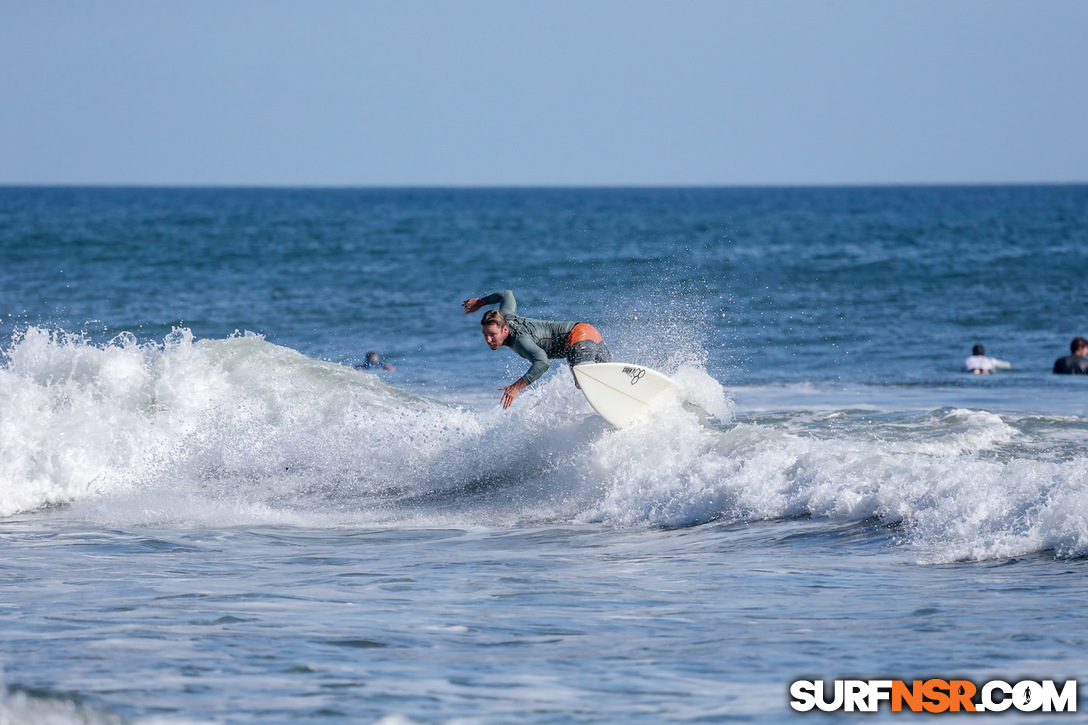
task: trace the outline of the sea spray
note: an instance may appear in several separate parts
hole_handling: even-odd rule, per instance
[[[627,429],[615,430],[592,412],[564,369],[539,381],[506,412],[495,403],[473,408],[434,401],[406,392],[367,372],[305,356],[251,334],[202,341],[179,329],[160,342],[139,343],[129,334],[98,344],[60,331],[28,328],[5,349],[0,387],[8,403],[0,414],[0,511],[5,517],[63,503],[72,515],[111,525],[226,526],[271,524],[325,527],[386,526],[502,526],[562,521],[602,523],[614,527],[687,526],[813,516],[835,522],[880,521],[926,562],[1009,557],[1050,550],[1064,557],[1088,554],[1088,459],[1073,450],[1057,459],[1033,435],[1058,426],[966,409],[894,414],[857,410],[824,415],[826,425],[815,425],[809,412],[735,418],[734,401],[697,365],[671,370],[684,392],[685,405],[656,409]]]
[[[195,407],[208,397],[216,381],[207,377],[203,355],[193,348],[191,335],[180,330],[161,344],[137,344],[133,336],[124,334],[103,345],[90,344],[83,336],[33,327],[16,336],[4,353],[5,363],[0,369],[0,393],[7,404],[0,409],[0,514],[6,515],[73,500],[131,483],[149,468],[168,460],[179,440],[184,438]]]

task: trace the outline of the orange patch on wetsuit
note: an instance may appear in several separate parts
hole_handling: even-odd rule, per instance
[[[600,333],[592,326],[586,323],[577,323],[573,328],[566,341],[566,346],[569,347],[579,342],[589,340],[598,343],[602,343],[603,339]]]

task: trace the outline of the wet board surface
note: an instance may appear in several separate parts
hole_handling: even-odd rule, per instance
[[[672,380],[663,374],[644,366],[615,362],[579,365],[572,369],[587,400],[596,412],[616,427],[626,427],[660,397],[671,393],[679,395],[680,389]]]

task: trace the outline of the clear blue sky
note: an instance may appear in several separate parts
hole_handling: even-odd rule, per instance
[[[3,0],[0,4],[0,184],[505,185],[665,185],[1088,182],[1088,3],[1083,0],[717,0],[451,0],[447,2],[406,0]]]

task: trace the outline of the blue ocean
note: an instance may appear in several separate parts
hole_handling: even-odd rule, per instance
[[[1088,377],[1052,375],[1051,366],[1088,327],[1088,186],[648,189],[312,189],[0,188],[0,723],[174,725],[200,723],[737,723],[926,720],[885,706],[878,715],[799,713],[790,706],[790,683],[800,679],[1075,680],[1088,672]],[[505,289],[515,291],[521,315],[596,325],[617,360],[659,369],[680,384],[686,404],[656,409],[627,428],[614,429],[589,407],[562,360],[503,411],[499,392],[529,367],[508,349],[490,350],[460,301]],[[987,376],[960,371],[975,344],[1012,367]],[[1072,720],[1043,712],[995,716],[1001,722]],[[357,369],[371,350],[392,368]]]

